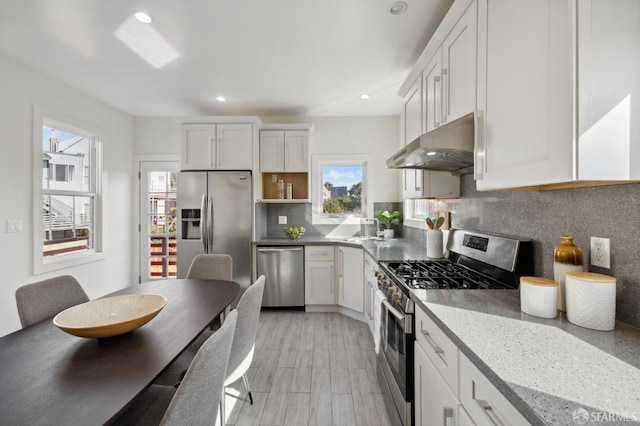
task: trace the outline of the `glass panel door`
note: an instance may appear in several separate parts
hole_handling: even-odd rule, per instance
[[[141,168],[141,281],[157,279],[175,278],[177,270],[176,234],[177,228],[176,190],[176,176],[178,169],[178,162],[142,162]]]

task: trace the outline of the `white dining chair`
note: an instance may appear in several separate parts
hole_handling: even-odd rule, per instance
[[[55,316],[62,311],[70,307],[89,301],[87,294],[77,280],[73,276],[65,275],[47,279],[19,287],[15,293],[17,308],[20,321],[23,328]]]
[[[232,280],[233,272],[233,264],[231,255],[226,254],[199,254],[194,257],[187,273],[186,278],[191,279],[209,279]]]
[[[117,425],[214,425],[216,421],[219,403],[223,398],[224,383],[228,366],[229,356],[237,324],[238,314],[235,310],[228,315],[224,324],[203,343],[194,358],[178,388],[167,386],[153,385],[123,414],[113,423]]]
[[[261,275],[244,293],[239,302],[237,308],[231,312],[238,312],[238,322],[234,336],[224,387],[228,386],[237,380],[242,377],[249,397],[250,403],[253,404],[253,400],[249,383],[246,374],[252,362],[255,348],[255,340],[257,332],[263,294],[265,283],[265,276]],[[220,401],[221,406],[220,411],[223,425],[225,418],[225,414],[224,399]]]

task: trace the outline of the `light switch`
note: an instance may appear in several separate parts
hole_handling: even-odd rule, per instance
[[[14,220],[7,220],[7,232],[9,233],[13,233],[22,232],[23,230],[23,225],[21,220],[16,219]]]
[[[278,216],[278,224],[280,225],[287,224],[287,216]]]

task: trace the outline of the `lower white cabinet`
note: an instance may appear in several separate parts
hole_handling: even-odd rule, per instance
[[[476,367],[470,362],[466,356],[460,354],[459,376],[460,378],[460,400],[462,404],[475,424],[479,426],[485,425],[489,426],[500,425],[504,425],[517,426],[530,424],[520,413]]]
[[[420,344],[415,344],[415,424],[423,426],[438,425],[456,426],[460,424],[465,424],[458,421],[461,407],[456,395],[454,394],[422,348]]]
[[[359,313],[363,313],[364,309],[364,256],[363,249],[359,248],[338,246],[338,304]]]
[[[332,305],[336,304],[335,277],[334,246],[330,245],[322,246],[305,246],[305,305]]]
[[[374,321],[375,299],[375,295],[377,288],[377,280],[375,275],[377,268],[377,262],[369,254],[365,253],[364,265],[364,312],[365,320],[369,326],[371,332],[374,333]]]
[[[531,425],[522,415],[457,347],[425,312],[416,308],[416,339],[414,344],[415,366],[415,425],[480,426],[508,425],[512,426]]]

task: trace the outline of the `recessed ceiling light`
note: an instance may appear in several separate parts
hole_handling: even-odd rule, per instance
[[[370,95],[366,94],[362,94],[360,97],[360,99],[365,100],[369,99],[370,97]]]
[[[222,96],[218,96],[217,95],[216,100],[220,102],[225,102],[226,100],[226,98]]]
[[[389,9],[389,13],[393,15],[399,15],[405,13],[408,7],[407,3],[403,1],[399,1],[392,4]]]
[[[437,154],[438,153],[434,151],[430,151],[429,153],[428,151],[426,155],[429,156],[433,156]]]
[[[138,11],[137,11],[133,13],[134,18],[140,22],[143,23],[148,24],[152,22],[153,20],[150,15],[144,12]]]

